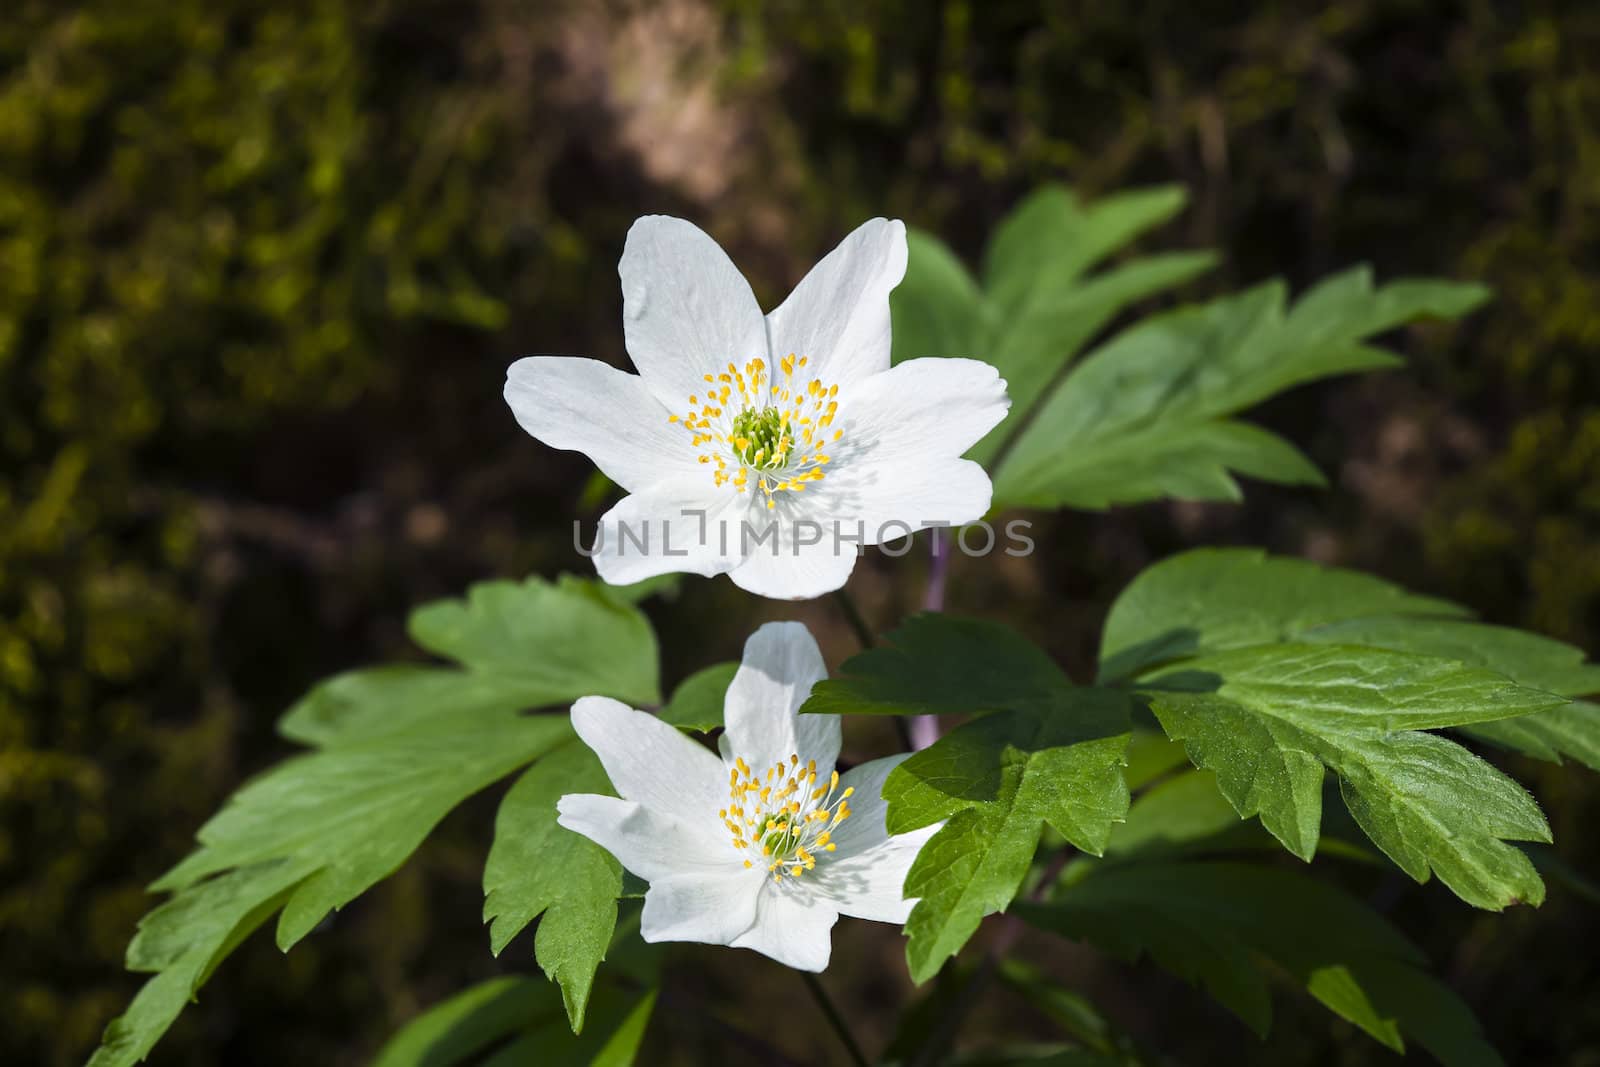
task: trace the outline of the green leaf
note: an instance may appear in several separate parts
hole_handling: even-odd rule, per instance
[[[470,795],[575,738],[566,715],[524,715],[525,708],[569,703],[591,691],[652,699],[657,644],[641,613],[595,584],[564,578],[559,584],[497,582],[474,588],[467,602],[448,601],[424,607],[413,614],[412,628],[420,643],[436,653],[457,657],[465,667],[390,666],[347,673],[318,686],[279,722],[284,735],[319,747],[275,766],[244,786],[199,832],[200,847],[153,886],[177,895],[150,915],[173,942],[186,938],[209,948],[204,956],[158,956],[132,945],[129,967],[160,972],[108,1034],[104,1063],[133,1062],[155,1042],[199,983],[245,933],[281,907],[276,940],[287,950],[328,915],[398,868],[445,815]],[[545,968],[561,977],[579,1018],[587,982],[582,942],[598,919],[568,901],[552,901],[536,949]],[[286,884],[261,892],[244,923],[218,895],[254,871],[286,872]],[[217,925],[241,931],[217,940]]]
[[[630,993],[604,986],[596,992],[596,1015],[587,1033],[577,1037],[567,1031],[561,1003],[548,983],[527,977],[507,976],[480,983],[435,1005],[403,1026],[377,1054],[372,1067],[465,1067],[468,1063],[506,1067],[535,1063],[551,1067],[623,1067],[634,1062],[655,1002],[655,993]]]
[[[1215,776],[1210,771],[1190,770],[1159,782],[1132,802],[1125,821],[1116,827],[1105,851],[1107,856],[1122,856],[1159,851],[1166,851],[1217,835],[1240,826],[1239,816],[1218,788]]]
[[[556,803],[564,793],[613,794],[608,779],[596,756],[576,740],[562,746],[526,770],[503,799],[496,819],[494,840],[484,871],[484,920],[491,922],[491,949],[497,957],[507,944],[535,918],[540,918],[534,953],[547,976],[560,985],[573,1032],[582,1031],[586,1003],[600,962],[604,959],[617,919],[617,901],[622,889],[622,868],[610,854],[591,841],[556,824]]]
[[[1466,610],[1446,601],[1415,595],[1375,577],[1292,558],[1272,557],[1257,549],[1199,549],[1180,554],[1147,568],[1122,592],[1109,611],[1101,643],[1099,677],[1102,684],[1129,678],[1149,668],[1187,656],[1282,641],[1304,640],[1315,629],[1344,621],[1382,615],[1461,616]]]
[[[1062,689],[1049,709],[1036,712],[1002,712],[965,724],[895,768],[884,786],[889,831],[899,833],[949,820],[923,847],[906,878],[905,896],[920,898],[906,925],[908,962],[914,980],[925,981],[970,938],[983,916],[1006,909],[1027,873],[1045,823],[1081,850],[1098,855],[1128,806],[1128,791],[1121,771],[1129,733],[1127,700],[1113,691]]]
[[[277,910],[298,881],[306,877],[307,867],[277,862],[270,862],[227,873],[181,892],[144,917],[126,955],[128,970],[153,973],[124,1014],[111,1022],[88,1067],[124,1067],[142,1061],[225,956]]]
[[[1537,758],[1559,763],[1563,757],[1571,757],[1593,769],[1600,770],[1600,704],[1575,701],[1563,706],[1518,718],[1474,725],[1461,731],[1471,736]]]
[[[1094,944],[1129,961],[1147,953],[1159,965],[1204,988],[1263,1036],[1272,1023],[1268,974],[1282,973],[1330,1009],[1398,1052],[1409,1035],[1449,1067],[1502,1063],[1464,1004],[1447,988],[1425,972],[1426,959],[1379,916],[1343,892],[1297,872],[1232,863],[1147,863],[1103,866],[1069,886],[1061,887],[1049,904],[1018,903],[1016,913],[1035,926]]]
[[[962,263],[938,237],[914,228],[907,228],[908,261],[904,280],[890,293],[892,353],[893,362],[930,356],[983,357],[981,349],[986,317],[983,294]]]
[[[197,834],[203,846],[154,884],[157,890],[181,889],[212,873],[278,858],[309,865],[313,871],[288,897],[276,931],[279,946],[287,951],[325,917],[398,868],[446,814],[470,795],[574,736],[565,716],[510,717],[433,724],[429,727],[348,743],[289,760],[246,785]]]
[[[1031,195],[997,227],[986,253],[982,290],[953,253],[933,235],[910,230],[906,278],[891,296],[894,361],[929,356],[967,356],[993,364],[1006,381],[1012,406],[1009,419],[967,453],[988,466],[1015,427],[1040,400],[1058,371],[1120,312],[1140,300],[1180,284],[1215,266],[1215,256],[1204,252],[1180,252],[1134,259],[1087,277],[1086,273],[1115,251],[1179,213],[1187,198],[1182,188],[1172,186],[1118,193],[1085,205],[1067,188],[1051,185]]]
[[[1493,670],[1524,686],[1572,696],[1600,692],[1600,665],[1587,663],[1580,649],[1535,634],[1463,620],[1464,609],[1447,602],[1418,596],[1374,577],[1296,559],[1271,557],[1253,549],[1204,549],[1184,553],[1150,567],[1131,583],[1110,609],[1102,641],[1100,680],[1118,681],[1189,655],[1285,640],[1340,643],[1420,653]],[[1537,758],[1558,761],[1566,755],[1600,770],[1600,709],[1591,704],[1576,702],[1521,717],[1474,724],[1462,732]]]
[[[1235,413],[1288,388],[1320,378],[1393,365],[1397,357],[1363,343],[1365,338],[1421,316],[1453,317],[1463,314],[1487,297],[1482,287],[1430,281],[1400,281],[1375,289],[1369,270],[1362,266],[1327,279],[1287,308],[1285,287],[1278,281],[1204,304],[1155,315],[1118,334],[1087,355],[1043,403],[994,472],[994,506],[1074,507],[1095,510],[1167,496],[1205,500],[1237,500],[1240,492],[1231,471],[1294,485],[1321,482],[1308,461],[1282,439],[1228,419]]]
[[[1583,650],[1552,639],[1508,628],[1447,619],[1372,618],[1324,626],[1308,634],[1308,639],[1356,644],[1423,653],[1493,670],[1519,684],[1572,697],[1600,692],[1600,665],[1587,663]],[[1541,759],[1559,763],[1566,755],[1600,771],[1600,705],[1578,701],[1519,718],[1483,723],[1465,728],[1463,733]]]
[[[886,635],[883,644],[855,655],[841,665],[840,676],[818,683],[802,709],[802,713],[903,715],[1041,709],[1053,706],[1061,690],[1070,684],[1055,663],[1035,646],[1002,624],[930,613],[912,616],[902,626]]]
[[[391,665],[346,672],[318,684],[279,720],[278,731],[285,737],[311,746],[328,747],[351,741],[368,741],[384,733],[403,733],[436,720],[443,709],[462,720],[515,712],[548,702],[548,686],[528,679],[463,671],[454,668],[407,665]]]
[[[662,720],[683,729],[706,732],[723,725],[726,692],[740,664],[734,662],[725,662],[707,667],[693,673],[679,685],[658,715]]]
[[[1094,1004],[1082,995],[1063,987],[1050,975],[1028,963],[1012,958],[1000,960],[997,969],[998,977],[1009,987],[1019,993],[1038,1011],[1049,1018],[1068,1035],[1092,1051],[1110,1055],[1117,1051],[1117,1039],[1111,1024]]]
[[[435,654],[455,660],[472,671],[542,687],[543,699],[534,702],[537,706],[569,702],[577,695],[605,695],[637,704],[659,703],[657,650],[654,636],[644,616],[596,583],[563,576],[556,585],[535,577],[522,583],[499,581],[472,586],[466,601],[444,600],[421,608],[412,613],[409,630],[417,644]]]
[[[1516,901],[1542,901],[1543,886],[1527,857],[1506,840],[1549,841],[1549,830],[1535,802],[1520,786],[1456,743],[1417,731],[1528,714],[1562,702],[1557,696],[1515,686],[1500,675],[1431,657],[1342,645],[1281,644],[1239,649],[1188,661],[1142,688],[1170,737],[1184,740],[1192,761],[1217,773],[1219,787],[1241,816],[1259,815],[1264,826],[1292,852],[1309,861],[1319,837],[1323,767],[1337,773],[1345,803],[1361,828],[1385,854],[1420,883],[1433,872],[1465,901],[1494,910]]]

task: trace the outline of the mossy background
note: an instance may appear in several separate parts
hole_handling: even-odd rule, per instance
[[[1282,273],[1298,287],[1349,263],[1488,282],[1496,301],[1458,327],[1419,327],[1397,342],[1413,359],[1406,371],[1295,391],[1261,413],[1331,473],[1330,493],[1250,488],[1242,507],[1171,505],[1040,519],[1040,554],[1025,562],[961,561],[954,606],[1022,618],[1081,673],[1107,599],[1146,562],[1188,544],[1249,543],[1364,568],[1596,651],[1600,634],[1600,8],[1584,0],[1224,4],[1048,2],[549,2],[410,0],[16,0],[0,23],[0,1024],[0,1062],[76,1064],[138,985],[119,965],[150,879],[186,853],[194,829],[241,780],[286,753],[271,722],[311,681],[340,668],[405,655],[404,610],[484,577],[587,569],[571,547],[571,517],[597,513],[586,462],[523,437],[498,397],[505,365],[527,351],[581,352],[623,363],[615,264],[630,220],[658,210],[692,217],[726,244],[770,306],[830,244],[866,215],[900,215],[975,255],[993,222],[1040,181],[1065,180],[1090,195],[1136,184],[1182,182],[1192,207],[1152,244],[1218,247],[1227,264],[1185,294],[1200,297]],[[531,946],[518,941],[496,965],[476,916],[493,796],[458,811],[413,863],[286,957],[258,938],[227,964],[154,1055],[153,1063],[355,1064],[421,1006],[495,969],[531,969]],[[1474,915],[1436,887],[1362,875],[1354,884],[1419,940],[1513,1063],[1600,1064],[1596,906],[1557,881],[1543,909]],[[1288,997],[1268,1044],[1181,984],[1059,943],[1031,946],[1153,1048],[1190,1062],[1385,1062],[1377,1046]],[[794,979],[743,954],[697,952],[649,1047],[693,1063],[719,1041],[696,1015],[796,1009]],[[672,677],[733,653],[760,618],[797,614],[819,629],[834,663],[851,647],[826,602],[795,611],[751,602],[719,580],[655,605]],[[1514,764],[1549,809],[1561,855],[1578,871],[1600,876],[1598,779],[1581,769]],[[851,1016],[875,1044],[905,986],[896,940],[857,924],[831,981],[851,993]],[[852,585],[880,625],[915,604],[920,563],[868,558]],[[774,1041],[800,1060],[836,1054],[819,1022],[802,1020]],[[1043,1034],[1042,1020],[997,997],[976,1031]]]

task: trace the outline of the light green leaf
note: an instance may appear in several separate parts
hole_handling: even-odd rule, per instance
[[[653,991],[641,995],[604,987],[596,991],[595,1014],[587,1033],[577,1037],[567,1030],[560,1000],[547,982],[527,977],[507,976],[480,983],[435,1005],[403,1026],[378,1053],[371,1067],[459,1067],[472,1064],[512,1067],[536,1063],[546,1067],[625,1067],[634,1062],[656,999]]]
[[[912,616],[901,627],[884,636],[885,643],[851,657],[841,667],[840,676],[817,684],[802,713],[905,715],[1051,708],[1060,691],[1070,684],[1049,656],[1008,628],[996,623],[931,613]]]
[[[938,237],[914,228],[907,228],[908,260],[905,278],[890,294],[892,325],[892,360],[897,363],[907,359],[935,356],[984,358],[980,348],[987,330],[983,294],[962,263]]]
[[[905,895],[919,899],[906,925],[908,962],[914,980],[924,981],[965,944],[985,915],[1006,909],[1028,871],[1042,830],[1046,822],[1080,850],[1097,855],[1105,846],[1113,825],[1126,813],[1129,794],[1121,773],[1129,734],[1127,699],[1112,691],[1063,689],[1052,707],[1037,713],[1001,712],[961,726],[894,769],[884,787],[889,831],[899,833],[949,820],[923,847],[906,878]]]
[[[534,703],[541,705],[569,702],[577,695],[605,695],[637,704],[659,703],[657,651],[654,636],[643,615],[598,584],[564,576],[555,585],[536,577],[522,583],[499,581],[472,586],[465,601],[447,600],[425,606],[411,614],[410,634],[420,647],[458,662],[474,672],[541,685],[545,698]]]
[[[1190,660],[1143,688],[1166,733],[1185,742],[1192,761],[1217,773],[1219,787],[1241,816],[1260,815],[1263,825],[1292,852],[1309,861],[1319,837],[1323,767],[1336,772],[1350,814],[1379,848],[1415,879],[1425,882],[1431,870],[1468,903],[1496,910],[1516,901],[1542,901],[1543,886],[1527,857],[1506,840],[1549,841],[1549,830],[1535,802],[1521,787],[1452,741],[1416,731],[1528,714],[1562,703],[1560,697],[1515,686],[1500,675],[1431,657],[1341,645],[1280,644],[1256,646]]]
[[[283,762],[245,785],[199,832],[200,847],[153,886],[177,895],[150,916],[200,945],[217,944],[207,957],[153,957],[136,943],[130,950],[130,968],[160,971],[107,1038],[106,1063],[125,1063],[149,1050],[199,982],[236,945],[235,936],[217,941],[207,923],[237,926],[241,936],[281,907],[276,939],[287,950],[328,915],[398,868],[448,812],[471,795],[555,748],[576,742],[566,715],[522,715],[527,708],[570,702],[593,691],[647,699],[655,694],[656,641],[641,613],[595,584],[565,578],[561,582],[493,583],[475,588],[468,601],[429,605],[413,614],[413,629],[419,641],[436,653],[458,657],[465,667],[391,666],[351,672],[318,686],[279,722],[284,735],[321,747]],[[550,902],[555,919],[536,944],[542,964],[564,981],[578,1017],[586,984],[582,943],[595,917]],[[289,882],[261,895],[246,924],[215,897],[251,871],[290,871]]]
[[[1304,640],[1315,629],[1344,621],[1382,615],[1461,616],[1466,610],[1446,601],[1415,595],[1375,577],[1292,558],[1272,557],[1257,549],[1198,549],[1174,556],[1145,569],[1119,596],[1108,613],[1100,649],[1100,682],[1124,680],[1152,667],[1188,656],[1280,641]]]
[[[679,685],[658,715],[662,720],[683,729],[706,732],[723,725],[726,692],[740,664],[733,662],[725,662],[704,668],[692,674]]]
[[[464,722],[482,715],[493,717],[548,703],[549,689],[545,683],[524,678],[464,671],[455,668],[408,665],[391,665],[346,672],[318,684],[279,720],[278,729],[283,736],[307,745],[327,747],[350,741],[365,741],[386,733],[403,733],[436,720],[444,712]]]
[[[154,884],[157,890],[183,889],[205,876],[234,867],[280,858],[310,864],[314,871],[289,896],[277,928],[278,945],[287,951],[325,917],[398,868],[445,815],[467,797],[574,736],[565,716],[522,717],[513,715],[497,719],[478,718],[347,743],[287,761],[246,785],[197,834],[202,847]]]
[[[1196,499],[1238,499],[1230,470],[1294,485],[1313,481],[1309,463],[1281,439],[1227,420],[1229,416],[1278,392],[1319,378],[1394,365],[1396,357],[1363,343],[1365,338],[1422,316],[1454,317],[1466,312],[1487,297],[1482,287],[1430,281],[1400,281],[1375,289],[1368,269],[1358,267],[1320,283],[1289,309],[1283,284],[1274,281],[1239,294],[1149,317],[1089,353],[1039,408],[994,473],[996,506],[1103,508],[1167,496]]]
[[[1571,757],[1593,769],[1600,770],[1600,704],[1583,701],[1575,701],[1565,705],[1523,717],[1473,725],[1461,731],[1471,736],[1537,758],[1559,763],[1563,757]]]
[[[985,256],[984,285],[981,289],[954,254],[932,234],[909,231],[907,277],[892,295],[894,361],[934,355],[978,358],[995,366],[1006,381],[1012,406],[1009,418],[967,453],[987,466],[1013,431],[1041,399],[1056,374],[1121,311],[1140,300],[1180,284],[1211,268],[1217,260],[1208,252],[1180,252],[1134,259],[1086,277],[1087,272],[1115,251],[1179,213],[1186,200],[1185,191],[1173,186],[1127,191],[1085,205],[1070,190],[1052,184],[1031,195],[997,227]]]
[[[126,956],[129,971],[154,972],[123,1015],[112,1021],[88,1067],[125,1067],[142,1061],[211,974],[218,963],[281,906],[283,900],[308,871],[304,865],[270,862],[230,872],[185,890],[143,917]]]
[[[615,859],[600,846],[556,824],[556,802],[566,793],[612,794],[610,783],[596,756],[584,745],[574,740],[560,747],[525,771],[503,799],[496,819],[494,840],[484,871],[484,919],[491,922],[491,949],[496,956],[527,924],[540,917],[535,943],[535,954],[546,975],[560,985],[573,1032],[581,1032],[589,992],[616,925],[617,901],[622,889],[622,869]]]
[[[1062,886],[1049,904],[1018,903],[1016,913],[1035,926],[1094,944],[1129,961],[1147,953],[1156,963],[1208,991],[1263,1036],[1272,1023],[1268,974],[1283,974],[1329,1008],[1390,1048],[1403,1051],[1405,1037],[1411,1037],[1449,1067],[1474,1067],[1501,1063],[1466,1006],[1447,988],[1426,973],[1424,957],[1379,916],[1341,891],[1297,872],[1232,863],[1149,863],[1104,866],[1069,886]]]

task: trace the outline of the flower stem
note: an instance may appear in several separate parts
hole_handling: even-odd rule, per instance
[[[923,602],[923,610],[931,612],[942,612],[944,607],[946,587],[950,557],[949,548],[942,528],[936,526],[931,529],[931,559]]]
[[[870,1067],[868,1061],[845,1021],[822,986],[816,975],[805,971],[797,971],[807,988],[848,1052],[852,1063],[859,1067]]]
[[[944,607],[950,556],[950,548],[943,529],[936,526],[931,529],[931,544],[932,554],[922,606],[925,612],[942,612]],[[913,717],[909,724],[910,747],[917,752],[930,746],[940,738],[940,726],[937,716],[932,714]]]
[[[869,625],[854,600],[846,590],[841,588],[835,592],[835,597],[844,617],[863,649],[872,648],[875,644],[875,638]]]

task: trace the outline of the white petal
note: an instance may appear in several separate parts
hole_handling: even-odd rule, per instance
[[[752,511],[750,521],[757,531],[749,537],[749,554],[728,574],[735,585],[749,592],[775,599],[811,599],[841,588],[847,582],[858,557],[857,542],[834,536],[834,522],[809,518],[812,509],[795,506],[786,501],[784,507],[768,512],[764,519],[759,508]],[[769,527],[777,532],[775,537],[758,542]],[[854,524],[849,524],[845,532],[854,532]]]
[[[726,839],[714,839],[697,827],[671,816],[649,810],[634,802],[593,794],[569,794],[558,799],[558,824],[591,840],[607,850],[631,873],[650,881],[689,874],[712,875],[725,878],[745,873],[740,856]]]
[[[938,824],[900,835],[889,835],[885,827],[886,805],[880,794],[889,772],[910,754],[901,754],[860,765],[841,776],[841,785],[855,788],[851,801],[852,816],[841,824],[831,837],[838,850],[817,863],[813,885],[843,914],[869,920],[903,924],[917,901],[903,899],[903,886],[907,872],[926,841],[942,827]]]
[[[889,293],[904,277],[907,259],[905,232],[902,222],[877,218],[862,224],[812,268],[787,299],[766,318],[773,360],[779,360],[791,353],[807,359],[807,366],[797,373],[843,387],[889,367],[891,339]]]
[[[668,422],[668,412],[639,377],[595,360],[570,357],[541,356],[521,359],[509,368],[504,395],[522,429],[551,447],[583,452],[612,480],[632,492],[654,484],[666,477],[688,477],[698,464],[686,430]]]
[[[741,562],[741,521],[749,512],[749,498],[717,489],[708,474],[664,482],[623,498],[602,517],[596,536],[594,563],[601,578],[610,584],[628,584],[661,574],[682,572],[710,576],[729,571]]]
[[[725,696],[726,733],[732,754],[744,758],[752,771],[761,776],[769,766],[797,754],[801,764],[814,758],[819,776],[830,774],[840,747],[840,724],[837,715],[796,715],[815,683],[827,676],[818,644],[803,624],[790,621],[764,624],[747,641],[740,666]]]
[[[861,382],[841,397],[840,410],[850,448],[878,461],[960,456],[1004,419],[1011,405],[1004,381],[993,366],[975,359],[935,358],[910,359]]]
[[[830,904],[806,884],[807,875],[799,879],[784,879],[776,884],[770,877],[764,878],[756,909],[755,922],[746,932],[732,942],[733,946],[754,950],[795,969],[821,973],[826,967],[831,955],[831,931],[839,915]]]
[[[992,499],[992,483],[986,471],[977,463],[963,459],[913,458],[873,459],[841,465],[809,503],[830,516],[823,524],[830,541],[859,536],[865,546],[895,541],[921,529],[939,525],[958,526],[979,520],[987,513]],[[975,533],[967,542],[974,553],[984,550],[985,537]]]
[[[659,813],[677,816],[692,825],[718,826],[716,811],[726,805],[725,766],[717,756],[659,718],[606,697],[583,697],[572,706],[571,718],[574,729],[599,758],[619,796]]]
[[[716,242],[689,221],[665,216],[649,216],[638,219],[629,231],[619,269],[623,291],[625,344],[638,370],[659,400],[674,412],[683,414],[690,395],[705,393],[704,374],[719,372],[731,361],[740,366],[753,357],[768,358],[764,318],[750,286]]]
[[[683,875],[653,880],[645,896],[641,922],[641,935],[646,942],[689,941],[730,946],[754,925],[764,872],[741,868],[737,871],[712,875]]]

